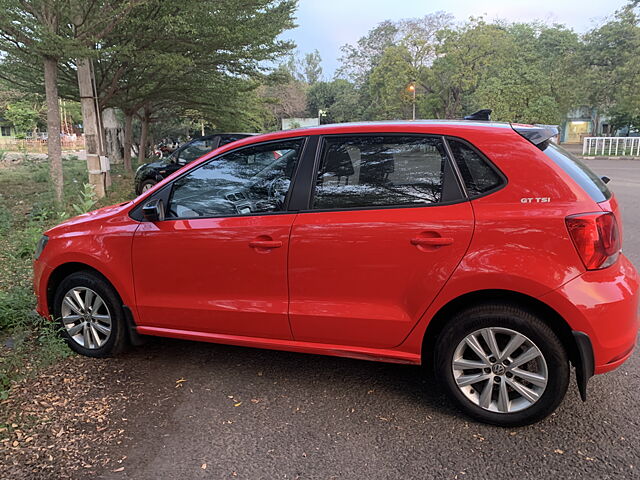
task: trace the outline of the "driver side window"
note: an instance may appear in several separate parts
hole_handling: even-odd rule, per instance
[[[189,218],[246,215],[283,211],[285,201],[304,141],[299,139],[259,145],[232,151],[208,161],[174,182],[168,208],[167,218]]]

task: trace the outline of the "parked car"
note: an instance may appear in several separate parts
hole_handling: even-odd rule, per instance
[[[218,134],[201,137],[192,140],[182,145],[164,157],[157,161],[140,165],[136,171],[135,180],[135,191],[137,195],[142,193],[149,189],[162,180],[187,164],[207,153],[217,148],[237,140],[254,135],[247,133],[227,133],[225,134]]]
[[[599,177],[552,141],[556,128],[481,121],[418,121],[346,124],[279,132],[244,139],[216,150],[164,180],[133,201],[76,217],[46,232],[38,246],[34,270],[38,313],[58,319],[68,343],[78,353],[99,358],[117,353],[128,342],[137,343],[140,334],[420,365],[431,364],[452,401],[473,418],[496,425],[513,426],[536,422],[553,412],[565,396],[573,363],[581,396],[585,400],[588,378],[617,368],[631,356],[638,329],[638,275],[621,250],[621,218],[616,198]]]

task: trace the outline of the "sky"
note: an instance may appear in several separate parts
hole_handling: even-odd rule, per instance
[[[419,17],[438,11],[443,11],[453,14],[458,22],[464,20],[471,16],[483,16],[489,20],[499,18],[511,21],[523,21],[542,20],[547,22],[564,24],[582,34],[602,22],[605,18],[628,2],[624,0],[423,0],[299,0],[297,15],[297,28],[284,34],[283,38],[292,40],[297,44],[299,53],[303,54],[318,49],[323,60],[324,78],[331,79],[335,70],[339,66],[340,47],[347,43],[354,43],[379,23],[385,20],[396,20]]]

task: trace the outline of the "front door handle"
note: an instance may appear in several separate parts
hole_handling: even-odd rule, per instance
[[[267,249],[271,249],[278,248],[282,247],[283,243],[282,241],[266,240],[254,240],[249,243],[250,248]]]
[[[412,239],[411,240],[411,244],[417,246],[443,246],[450,245],[454,242],[453,238],[449,237],[417,237]]]

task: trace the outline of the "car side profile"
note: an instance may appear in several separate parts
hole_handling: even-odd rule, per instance
[[[614,370],[632,355],[638,329],[638,275],[621,250],[621,218],[616,198],[601,179],[551,140],[558,132],[552,127],[462,120],[338,124],[286,131],[246,138],[218,149],[185,166],[132,201],[81,215],[44,233],[36,253],[34,282],[40,314],[58,321],[71,348],[82,354],[97,357],[110,355],[148,335],[410,364],[433,365],[436,377],[461,410],[479,421],[505,426],[527,425],[548,416],[560,404],[568,387],[572,364],[583,401],[590,376]]]
[[[255,135],[247,133],[226,133],[222,134],[217,134],[196,138],[184,144],[179,147],[166,157],[162,158],[157,161],[143,164],[138,167],[134,179],[134,185],[136,194],[138,195],[146,191],[162,180],[189,163],[208,153],[217,148],[240,139]]]

